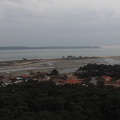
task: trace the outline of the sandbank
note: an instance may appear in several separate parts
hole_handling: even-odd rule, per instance
[[[66,73],[73,72],[79,68],[81,66],[83,66],[89,63],[94,64],[94,63],[99,64],[109,64],[109,60],[113,60],[117,60],[117,62],[120,62],[120,57],[98,57],[92,58],[94,57],[88,57],[90,58],[78,59],[64,59],[60,58],[52,59],[37,59],[25,60],[21,60],[5,61],[0,61],[0,76],[3,75],[1,76],[19,75],[17,76],[30,72],[30,71],[37,72],[50,72],[51,70],[55,68],[56,69],[61,73]],[[116,61],[112,61],[114,62]]]

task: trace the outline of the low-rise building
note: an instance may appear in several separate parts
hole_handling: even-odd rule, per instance
[[[112,79],[112,77],[108,76],[102,76],[103,79],[107,82],[111,81]]]
[[[109,86],[120,87],[120,82],[114,81],[110,82],[104,82],[104,85]]]

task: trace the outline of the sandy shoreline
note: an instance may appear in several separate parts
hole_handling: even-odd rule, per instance
[[[120,57],[112,57],[108,58],[108,57],[106,58],[100,57],[98,58],[93,58],[77,59],[63,59],[59,58],[55,59],[43,59],[27,60],[22,60],[6,61],[0,61],[0,75],[8,76],[11,75],[21,75],[25,73],[27,73],[32,70],[34,72],[42,72],[44,71],[49,72],[53,69],[55,68],[61,73],[73,72],[79,68],[81,66],[83,66],[89,63],[95,64],[93,63],[102,64],[109,64],[110,61],[111,63],[111,64],[116,62],[116,63],[120,62]]]

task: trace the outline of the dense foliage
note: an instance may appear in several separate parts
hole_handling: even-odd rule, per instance
[[[53,69],[50,74],[50,76],[58,76],[59,74],[57,70],[55,69]]]
[[[100,77],[105,75],[113,77],[113,78],[120,79],[120,65],[115,65],[111,66],[113,65],[107,65],[101,64],[97,65],[99,64],[86,64],[88,65],[79,68],[75,73],[75,75],[79,77],[83,77],[88,78],[94,76],[99,76]]]
[[[71,85],[57,86],[52,82],[44,82],[30,81],[28,82],[24,82],[20,84],[15,85],[11,85],[1,88],[0,89],[0,120],[119,120],[120,118],[120,88],[108,87],[103,86],[101,89],[101,87],[93,86],[87,86]]]

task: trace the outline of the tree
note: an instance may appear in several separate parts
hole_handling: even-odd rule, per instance
[[[50,74],[52,76],[59,76],[59,74],[57,70],[55,69],[54,68]]]

